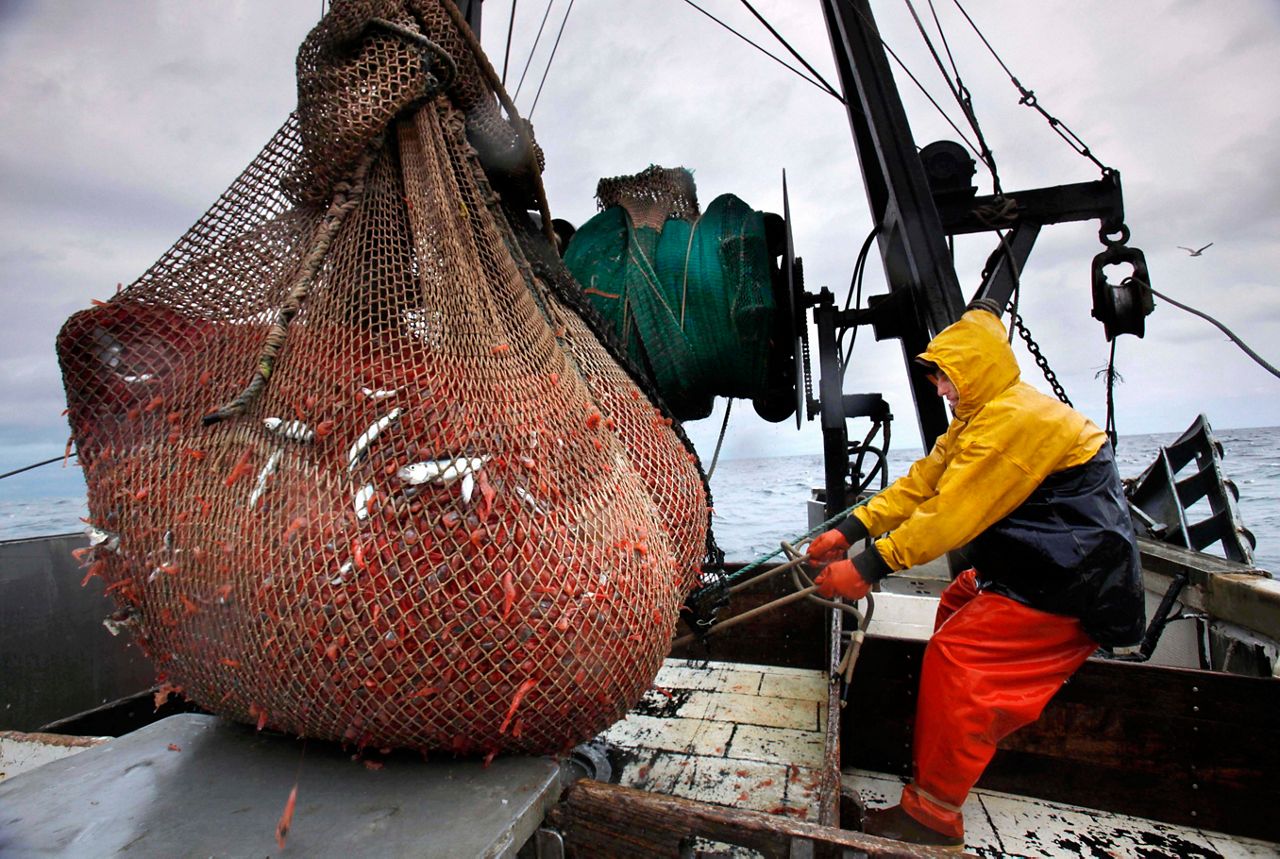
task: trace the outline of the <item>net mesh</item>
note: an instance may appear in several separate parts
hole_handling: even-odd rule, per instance
[[[770,357],[777,349],[777,305],[765,216],[732,194],[718,196],[700,213],[692,174],[687,169],[652,166],[638,174],[599,180],[597,196],[602,211],[575,232],[565,254],[565,262],[582,284],[586,296],[624,344],[628,357],[651,375],[663,397],[681,420],[708,417],[715,397],[765,398],[771,392]]]
[[[151,653],[163,681],[212,712],[301,735],[365,744],[476,753],[561,751],[621,717],[648,687],[668,649],[682,598],[696,582],[708,535],[709,494],[689,442],[626,360],[526,214],[533,160],[528,127],[502,116],[484,66],[449,1],[336,2],[299,51],[299,109],[204,216],[150,269],[111,300],[70,317],[57,338],[72,429],[87,480],[96,545],[85,561],[121,606],[115,616]]]

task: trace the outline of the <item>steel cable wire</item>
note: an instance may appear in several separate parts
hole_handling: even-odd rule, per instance
[[[551,67],[557,52],[568,19],[574,4],[574,0],[570,0],[568,7],[560,25],[555,42],[545,68],[527,118],[531,120],[534,111],[536,107]]]
[[[1258,364],[1276,377],[1280,378],[1280,370],[1265,360],[1230,329],[1218,320],[1201,311],[1173,299],[1151,288],[1152,294],[1187,312],[1206,320],[1217,327],[1231,339],[1241,350]]]
[[[515,91],[511,97],[513,102],[519,95],[524,81],[539,43],[551,10],[555,0],[548,0],[547,6],[533,43],[529,52],[524,69],[523,69]]]
[[[825,87],[828,92],[843,101],[843,97],[821,75],[811,64],[806,61],[802,55],[792,47],[789,43],[755,8],[748,0],[739,0],[779,42],[786,49]]]
[[[773,60],[815,87],[830,95],[842,103],[846,103],[844,98],[824,82],[820,83],[807,76],[799,70],[730,26],[725,22],[705,10],[691,0],[682,1],[696,10]]]
[[[982,154],[946,112],[937,101],[906,64],[881,36],[877,27],[849,0],[845,0],[851,10],[855,12],[874,35],[886,52],[898,65],[943,118],[952,128],[963,143],[982,161]],[[983,165],[991,168],[984,160]]]

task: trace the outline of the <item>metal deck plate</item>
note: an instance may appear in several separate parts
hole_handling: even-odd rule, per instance
[[[476,761],[423,761],[417,755],[391,755],[376,770],[366,767],[332,743],[302,741],[203,715],[185,714],[166,719],[91,749],[0,783],[0,856],[96,857],[126,852],[142,856],[279,856],[274,831],[297,776],[297,803],[285,850],[292,855],[314,857],[387,856],[443,857],[512,855],[536,829],[560,791],[560,767],[552,758],[499,757],[487,768]]]

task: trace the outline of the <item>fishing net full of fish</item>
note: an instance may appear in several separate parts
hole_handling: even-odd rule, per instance
[[[110,300],[71,316],[57,338],[73,436],[88,481],[92,546],[83,560],[121,606],[110,623],[130,629],[151,655],[166,687],[221,715],[301,735],[365,744],[476,753],[560,751],[620,718],[650,684],[668,648],[682,599],[695,584],[709,539],[709,496],[693,449],[585,303],[529,211],[550,223],[539,179],[541,154],[450,0],[335,2],[298,52],[298,110],[204,216],[142,276]]]

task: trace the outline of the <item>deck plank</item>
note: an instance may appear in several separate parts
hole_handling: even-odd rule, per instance
[[[614,781],[625,786],[732,807],[770,812],[802,820],[818,820],[828,678],[822,671],[676,659],[668,659],[638,707],[600,736],[615,764]]]
[[[1194,856],[1239,859],[1276,856],[1280,851],[1277,844],[1076,806],[976,788],[964,804],[967,848],[979,856],[1024,857]],[[864,770],[845,770],[841,776],[847,788],[857,789],[869,809],[897,803],[905,779]]]

